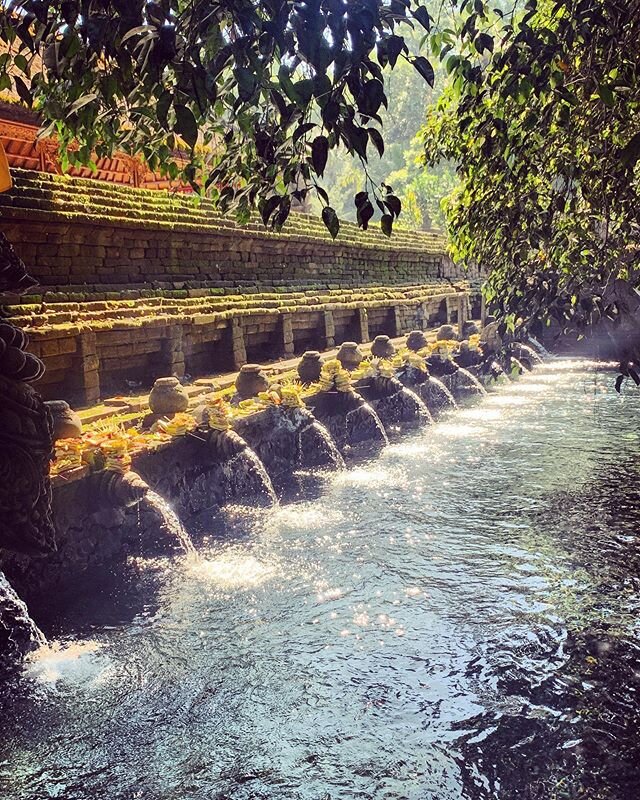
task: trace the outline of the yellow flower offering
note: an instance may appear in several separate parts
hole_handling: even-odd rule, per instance
[[[100,449],[104,458],[104,469],[122,473],[127,472],[131,465],[131,458],[128,449],[128,445],[126,439],[113,439],[105,441],[100,445]]]
[[[320,391],[331,391],[348,392],[352,391],[351,376],[347,370],[343,368],[339,360],[333,359],[324,363],[321,370],[319,385]]]
[[[176,413],[171,420],[163,421],[159,421],[160,427],[168,434],[172,436],[182,436],[192,429],[196,426],[195,419],[189,414],[183,412],[181,413]]]
[[[280,393],[281,393],[282,404],[290,408],[297,408],[304,407],[304,402],[302,398],[302,394],[304,387],[299,381],[293,381],[293,382],[282,385]]]
[[[61,472],[81,467],[83,463],[82,459],[83,455],[83,443],[80,437],[68,439],[57,440],[55,447],[55,472]]]
[[[390,378],[395,377],[395,370],[393,364],[390,360],[385,359],[381,359],[377,365],[378,373],[381,377]]]
[[[211,401],[207,401],[207,419],[209,427],[215,430],[223,431],[228,430],[231,426],[231,416],[229,404],[222,398],[217,398]]]
[[[454,352],[458,351],[459,343],[455,340],[437,340],[433,346],[432,352],[446,358],[451,358]]]
[[[279,393],[275,389],[271,389],[265,392],[261,392],[258,394],[258,398],[262,403],[264,405],[280,405],[282,401]]]
[[[474,334],[469,337],[469,345],[470,349],[476,350],[480,349],[479,344],[480,346],[480,334]]]

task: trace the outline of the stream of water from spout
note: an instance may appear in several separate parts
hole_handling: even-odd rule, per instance
[[[196,550],[192,540],[179,518],[165,499],[155,491],[149,490],[140,502],[146,505],[159,515],[166,530],[179,544],[185,553],[190,554],[195,554]]]
[[[478,394],[483,396],[487,395],[487,391],[480,381],[470,372],[466,369],[460,367],[457,372],[462,376],[464,376],[465,384],[465,388],[470,387]]]

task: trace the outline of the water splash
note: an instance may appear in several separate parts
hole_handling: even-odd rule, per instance
[[[300,443],[302,459],[307,466],[312,461],[314,465],[325,467],[336,470],[345,470],[345,462],[327,428],[317,420],[302,431]]]
[[[99,681],[100,676],[104,674],[104,664],[99,661],[96,654],[102,649],[98,641],[79,641],[70,643],[56,642],[45,644],[29,656],[25,665],[26,674],[42,683],[49,684],[56,684],[62,680],[70,680],[75,684],[84,682],[95,683]]]
[[[455,375],[462,377],[464,379],[459,384],[456,380],[456,385],[459,385],[460,389],[465,392],[472,391],[477,394],[482,395],[487,395],[487,391],[478,379],[470,372],[466,369],[460,367]]]
[[[235,549],[231,549],[213,558],[204,558],[190,567],[189,573],[198,580],[221,589],[228,590],[246,589],[258,586],[265,582],[274,572],[273,567],[260,561],[255,557]]]
[[[196,550],[190,536],[182,524],[179,518],[164,498],[155,492],[150,490],[140,503],[141,509],[146,507],[154,512],[161,518],[163,526],[166,532],[176,540],[187,554],[195,554]]]
[[[278,506],[278,499],[272,482],[262,462],[255,452],[251,448],[247,447],[237,456],[242,462],[242,467],[247,473],[257,484],[258,492],[268,501],[268,505],[273,506]],[[236,469],[238,465],[234,464],[233,468]]]

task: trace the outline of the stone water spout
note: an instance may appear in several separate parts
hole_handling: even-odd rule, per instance
[[[91,502],[95,504],[95,510],[98,511],[116,508],[128,508],[140,502],[150,490],[149,486],[139,475],[132,471],[121,473],[109,470],[101,470],[88,478],[88,491],[91,497]]]
[[[322,391],[307,399],[307,403],[315,416],[328,430],[337,448],[342,452],[363,447],[381,447],[388,444],[388,438],[382,422],[372,407],[356,392]]]
[[[309,468],[327,468],[333,470],[345,470],[345,462],[333,439],[327,427],[317,420],[310,414],[314,421],[300,431],[299,442],[300,463]]]
[[[276,487],[281,490],[289,489],[295,481],[295,471],[301,469],[324,468],[336,469],[344,466],[342,458],[328,431],[306,407],[287,407],[283,405],[273,405],[236,422],[236,430],[247,442],[260,460]]]
[[[520,342],[516,342],[511,345],[511,351],[514,357],[518,359],[522,363],[525,368],[530,370],[543,363],[543,360],[539,354],[530,346]]]
[[[393,430],[404,427],[413,427],[429,424],[433,422],[429,409],[416,393],[403,385],[399,378],[378,376],[362,378],[356,385],[357,390],[375,411],[387,431]]]
[[[459,366],[455,371],[442,375],[441,380],[443,384],[447,387],[453,396],[457,400],[468,397],[483,396],[488,393],[480,381],[469,371]]]
[[[452,394],[442,382],[425,371],[410,365],[406,365],[397,371],[397,376],[400,381],[418,395],[425,404],[431,415],[435,417],[445,411],[456,409],[457,404]]]
[[[260,505],[273,505],[276,500],[272,483],[259,459],[240,435],[231,430],[219,430],[200,427],[190,434],[173,439],[168,445],[152,453],[141,453],[133,458],[134,467],[151,487],[169,502],[181,519],[186,520],[206,510],[219,508],[230,502],[235,502],[242,498],[244,502],[254,502]],[[197,419],[204,420],[204,407],[193,412]]]
[[[140,521],[141,541],[146,551],[149,549],[149,535],[154,541],[152,550],[164,550],[166,543],[162,541],[165,536],[169,543],[173,542],[186,552],[194,552],[194,546],[179,518],[165,499],[150,488],[137,472],[129,471],[123,473],[104,469],[88,479],[88,493],[95,506],[94,519],[108,525],[119,519],[124,523],[128,510],[135,507]],[[142,522],[147,511],[157,517],[156,524],[144,525]],[[156,537],[156,529],[160,535]]]

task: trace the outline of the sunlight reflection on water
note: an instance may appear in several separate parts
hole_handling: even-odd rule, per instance
[[[230,550],[212,559],[204,558],[192,564],[189,570],[189,574],[204,583],[225,589],[240,589],[254,587],[263,583],[275,573],[273,565],[264,563],[250,555],[245,555]]]

